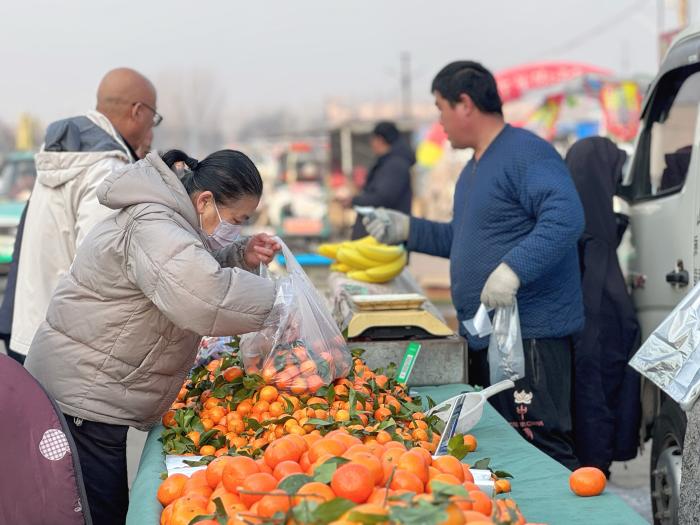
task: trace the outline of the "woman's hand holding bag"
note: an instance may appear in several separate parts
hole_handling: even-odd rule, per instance
[[[280,244],[272,237],[265,233],[261,233],[250,237],[245,248],[244,255],[244,261],[249,268],[256,268],[261,264],[269,264],[273,259],[276,253],[281,250]]]

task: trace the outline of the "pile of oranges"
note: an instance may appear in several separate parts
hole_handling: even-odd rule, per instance
[[[189,477],[175,473],[163,481],[158,490],[158,498],[164,509],[161,516],[161,525],[185,525],[198,516],[202,525],[284,524],[329,524],[336,525],[405,523],[409,515],[414,523],[457,525],[468,523],[474,525],[524,525],[525,520],[512,499],[493,499],[478,488],[467,466],[451,455],[435,458],[423,447],[408,448],[398,441],[362,440],[341,427],[322,436],[317,433],[290,433],[272,441],[259,458],[225,455],[214,459],[203,469]]]
[[[236,352],[194,370],[169,411],[163,417],[164,430],[161,438],[166,454],[214,456],[243,453],[256,458],[270,444],[284,435],[305,436],[311,434],[319,438],[342,427],[361,442],[384,444],[394,440],[408,447],[419,446],[431,453],[436,450],[444,424],[437,416],[425,416],[422,401],[409,397],[405,385],[395,382],[392,372],[371,371],[358,355],[353,356],[344,377],[337,379],[327,386],[309,386],[316,373],[303,377],[304,384],[291,383],[291,393],[280,387],[278,371],[263,369],[261,374],[246,374]]]

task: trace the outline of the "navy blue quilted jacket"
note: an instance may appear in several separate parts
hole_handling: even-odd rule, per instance
[[[584,229],[584,215],[579,197],[566,166],[557,152],[550,144],[528,131],[506,125],[477,162],[473,158],[464,168],[456,184],[452,222],[439,223],[416,218],[411,218],[409,250],[450,258],[451,294],[460,322],[460,331],[466,335],[461,322],[474,316],[480,304],[481,291],[489,275],[501,262],[505,262],[519,277],[521,285],[517,296],[523,339],[572,336],[583,328],[583,311],[577,250],[577,242]],[[488,339],[468,336],[470,349],[479,350],[488,347]]]

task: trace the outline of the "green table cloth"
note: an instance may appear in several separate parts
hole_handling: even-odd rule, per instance
[[[512,496],[518,504],[528,521],[553,525],[629,525],[646,524],[647,522],[618,497],[606,491],[598,497],[586,498],[577,497],[569,489],[568,479],[570,471],[528,443],[487,403],[481,420],[471,433],[478,439],[478,450],[468,455],[464,461],[472,464],[480,458],[491,458],[491,468],[509,471],[514,477],[512,484]],[[158,440],[162,427],[158,426],[150,432],[141,458],[137,476],[131,489],[127,525],[158,525],[162,508],[156,498],[156,492],[161,480],[159,475],[166,470],[161,444]],[[413,388],[420,396],[429,396],[438,403],[469,389],[466,384]]]
[[[537,449],[517,433],[487,402],[482,419],[470,433],[477,437],[478,447],[476,452],[468,454],[464,461],[471,464],[482,458],[491,458],[491,469],[507,471],[513,475],[511,495],[528,521],[553,525],[626,525],[649,524],[618,496],[606,491],[598,497],[585,498],[576,496],[570,491],[568,479],[571,471]],[[414,388],[423,396],[428,396],[439,402],[466,390],[464,385],[444,385],[446,386]]]

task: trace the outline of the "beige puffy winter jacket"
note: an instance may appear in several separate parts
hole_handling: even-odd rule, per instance
[[[44,385],[66,414],[97,422],[130,425],[143,430],[152,426],[173,402],[194,359],[200,335],[232,335],[258,330],[271,310],[275,294],[275,284],[237,266],[242,266],[243,241],[212,254],[206,249],[198,230],[196,212],[181,182],[156,154],[152,153],[143,160],[109,176],[98,189],[99,202],[120,212],[93,228],[81,245],[69,272],[59,283],[49,306],[47,317],[34,338],[25,366]]]

